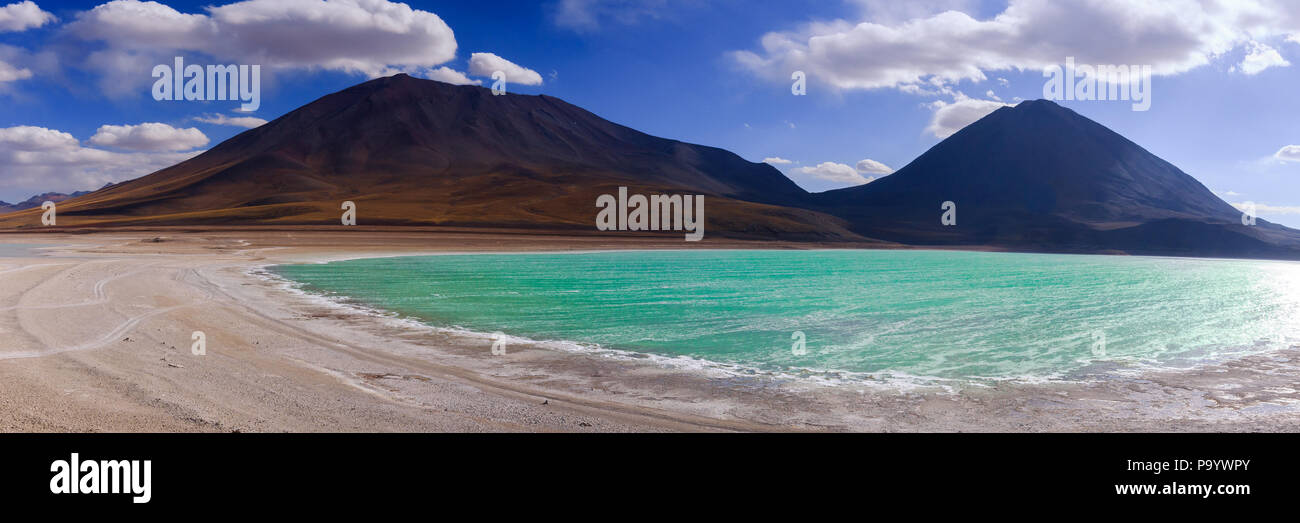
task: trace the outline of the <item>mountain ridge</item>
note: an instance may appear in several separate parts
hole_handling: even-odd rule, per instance
[[[865,185],[816,193],[811,207],[847,219],[853,232],[881,239],[919,245],[992,245],[1024,250],[1068,252],[1115,251],[1142,254],[1229,256],[1300,257],[1300,232],[1258,218],[1253,226],[1242,225],[1242,212],[1229,205],[1194,178],[1130,140],[1096,122],[1051,101],[1035,100],[999,109],[955,133],[892,174]],[[940,203],[950,201],[956,205],[957,225],[942,225]]]
[[[57,203],[73,198],[89,194],[95,191],[77,191],[72,193],[51,192],[47,192],[34,195],[23,201],[15,203],[0,201],[0,214],[39,207],[46,201],[51,201]],[[104,188],[113,185],[108,183]]]
[[[1036,100],[998,109],[943,140],[894,173],[864,185],[809,194],[771,165],[748,161],[724,149],[656,137],[607,120],[568,102],[547,95],[494,95],[491,90],[396,75],[372,80],[319,98],[264,125],[243,132],[182,163],[59,204],[59,225],[85,226],[158,225],[338,225],[341,201],[356,201],[359,224],[512,228],[543,231],[594,231],[595,197],[626,187],[633,194],[707,194],[706,234],[740,238],[803,241],[860,242],[1058,252],[1093,252],[1205,256],[1300,258],[1300,232],[1262,220],[1248,227],[1241,224],[1241,214],[1186,173],[1101,124],[1048,100]],[[0,226],[33,227],[39,216],[28,210],[0,216]],[[941,225],[941,202],[956,203],[956,225]]]
[[[840,219],[796,206],[808,194],[770,165],[748,161],[722,149],[655,137],[609,121],[555,97],[511,94],[499,96],[480,86],[461,86],[397,75],[372,80],[322,97],[259,127],[245,131],[189,160],[59,206],[60,224],[112,225],[261,224],[338,224],[340,202],[356,201],[359,223],[374,225],[430,225],[569,230],[592,230],[595,198],[623,187],[640,194],[682,193],[709,195],[708,233],[767,239],[868,241],[845,230]]]

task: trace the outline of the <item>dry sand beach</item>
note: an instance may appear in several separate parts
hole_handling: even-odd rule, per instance
[[[560,251],[683,247],[679,239],[627,239],[435,230],[219,229],[165,228],[108,232],[0,234],[0,244],[45,244],[31,254],[0,260],[0,431],[244,432],[317,431],[1300,431],[1299,348],[1198,369],[1091,383],[1016,385],[951,390],[832,385],[680,367],[649,358],[620,358],[513,345],[505,356],[492,356],[488,339],[438,331],[394,319],[355,312],[304,294],[258,272],[267,265],[377,256],[463,252]],[[805,248],[809,245],[710,241],[701,247]],[[191,355],[191,332],[206,334],[206,355]]]

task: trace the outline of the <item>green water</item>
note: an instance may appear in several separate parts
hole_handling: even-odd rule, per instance
[[[565,254],[454,255],[371,259],[276,267],[273,272],[302,284],[305,291],[338,296],[438,326],[507,334],[537,340],[562,340],[589,347],[693,358],[769,372],[863,377],[902,376],[954,379],[1066,379],[1159,366],[1180,367],[1288,346],[1300,339],[1300,264],[1281,262],[931,251],[645,251]],[[806,353],[797,355],[791,335],[804,333]]]

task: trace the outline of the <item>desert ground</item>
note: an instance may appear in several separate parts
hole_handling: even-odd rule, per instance
[[[955,388],[939,386],[904,389],[885,384],[834,385],[777,377],[686,368],[650,358],[615,357],[511,345],[506,355],[492,355],[489,339],[431,329],[392,318],[354,312],[302,293],[260,273],[268,265],[362,257],[448,253],[683,248],[680,238],[621,238],[547,235],[524,231],[472,231],[451,229],[211,228],[188,227],[0,234],[0,244],[42,244],[33,256],[0,257],[0,430],[47,432],[365,432],[774,431],[1300,431],[1300,347],[1191,370],[1079,383],[1002,384]],[[706,239],[699,248],[811,248],[824,246]],[[205,333],[206,354],[191,354],[193,332]]]

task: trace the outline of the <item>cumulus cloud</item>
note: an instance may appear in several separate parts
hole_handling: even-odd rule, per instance
[[[773,165],[786,165],[794,163],[790,160],[778,157],[767,157],[762,160],[763,163],[767,163]]]
[[[256,64],[273,68],[321,69],[363,74],[374,77],[401,71],[416,72],[454,59],[457,45],[452,29],[436,14],[385,0],[251,0],[204,8],[206,13],[183,13],[161,3],[132,0],[114,0],[79,14],[65,29],[68,36],[103,46],[86,53],[85,66],[104,75],[100,85],[111,93],[134,92],[137,86],[152,79],[139,71],[149,71],[153,64],[169,63],[172,56],[198,52],[222,63]]]
[[[14,151],[36,151],[66,149],[79,147],[79,142],[71,134],[55,130],[30,126],[18,126],[7,128],[0,128],[0,143],[4,144],[7,150]]]
[[[507,82],[525,85],[541,85],[543,80],[540,74],[533,70],[518,65],[492,53],[472,53],[469,63],[469,73],[478,76],[489,77],[496,71],[502,71],[505,75]]]
[[[49,191],[69,192],[99,188],[108,183],[114,183],[134,178],[178,163],[202,152],[117,152],[82,146],[72,134],[52,129],[29,126],[0,128],[0,164],[5,165],[5,176],[0,179],[0,190],[12,198],[23,198],[31,194]]]
[[[32,76],[32,72],[28,69],[24,68],[18,68],[0,60],[0,83],[10,82],[29,78]]]
[[[860,185],[874,181],[875,177],[864,177],[855,167],[844,164],[832,162],[824,162],[814,167],[803,167],[797,171],[812,177],[828,181],[850,185]]]
[[[242,116],[232,117],[222,114],[213,114],[209,115],[205,115],[193,118],[195,121],[217,125],[238,126],[236,127],[253,128],[258,127],[267,123],[267,120],[260,118],[248,116]]]
[[[1277,50],[1267,45],[1257,42],[1251,42],[1251,49],[1240,64],[1235,68],[1245,74],[1250,75],[1257,74],[1271,67],[1284,67],[1292,65],[1286,60],[1285,60]]]
[[[895,170],[882,163],[871,159],[862,159],[854,166],[858,173],[873,175],[885,175],[892,174]]]
[[[761,51],[740,51],[730,54],[737,63],[758,75],[777,81],[788,81],[790,71],[803,70],[812,81],[842,89],[894,88],[922,92],[949,87],[961,81],[984,82],[991,71],[1038,70],[1074,57],[1079,64],[1150,64],[1155,75],[1179,74],[1207,64],[1231,50],[1258,39],[1279,38],[1300,33],[1300,4],[1287,0],[1247,0],[1227,3],[1216,0],[1175,0],[1160,2],[1133,2],[1126,0],[1097,0],[1086,2],[1062,2],[1051,0],[1010,0],[1005,10],[991,18],[977,19],[961,11],[950,10],[904,21],[866,21],[858,24],[842,20],[810,23],[797,30],[768,33],[761,38]]]
[[[436,69],[429,69],[424,75],[426,78],[455,85],[481,85],[483,81],[470,79],[466,74],[444,66]]]
[[[181,50],[199,50],[213,43],[219,32],[216,22],[209,15],[181,13],[169,6],[151,1],[143,2],[135,0],[114,0],[77,15],[75,20],[68,25],[68,31],[85,40],[103,41],[117,48],[129,50],[144,50],[154,48],[163,48]]]
[[[930,16],[949,10],[964,11],[968,12],[978,6],[975,0],[910,0],[906,1],[890,0],[849,0],[849,3],[858,5],[864,18],[881,23],[897,23]]]
[[[144,123],[136,125],[102,125],[88,142],[96,145],[136,151],[183,151],[206,145],[210,141],[198,128],[178,128],[162,123]]]
[[[972,123],[998,109],[1010,105],[999,101],[974,99],[962,96],[958,93],[957,99],[952,103],[937,101],[930,104],[934,111],[931,121],[926,130],[928,132],[939,138],[946,138]]]
[[[1242,211],[1248,211],[1253,206],[1255,214],[1260,215],[1268,214],[1271,215],[1285,215],[1300,214],[1300,206],[1281,206],[1247,202],[1240,202],[1230,204]]]
[[[0,32],[17,31],[22,31],[33,28],[37,28],[57,20],[53,14],[42,10],[33,2],[29,0],[0,7]]]
[[[1279,160],[1286,162],[1300,162],[1300,145],[1287,145],[1277,151],[1274,156]]]
[[[0,7],[0,32],[23,31],[27,29],[39,27],[57,20],[56,16],[42,10],[34,3],[29,0]],[[6,45],[0,45],[0,88],[4,84],[33,77],[33,71],[22,63],[30,60],[29,53],[24,49]]]

